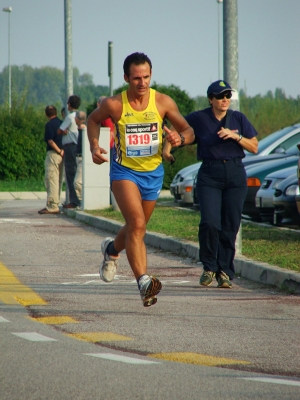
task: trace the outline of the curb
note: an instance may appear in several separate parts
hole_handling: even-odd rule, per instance
[[[295,272],[265,263],[257,262],[242,256],[236,256],[234,261],[235,265],[236,274],[250,280],[264,284],[275,286],[282,290],[288,291],[294,294],[300,294],[300,274]],[[197,245],[193,242],[183,240],[179,240],[173,237],[158,233],[153,233],[146,231],[145,244],[161,250],[175,253],[183,257],[187,257],[198,260],[199,249]],[[106,218],[93,216],[82,211],[70,210],[72,209],[65,210],[64,208],[63,212],[70,217],[99,229],[111,232],[116,234],[124,224]]]

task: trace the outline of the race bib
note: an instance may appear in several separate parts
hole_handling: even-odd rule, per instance
[[[158,126],[158,122],[153,122],[149,123],[127,124],[125,128],[125,137],[126,153],[127,157],[144,157],[151,156],[157,154],[159,147]]]

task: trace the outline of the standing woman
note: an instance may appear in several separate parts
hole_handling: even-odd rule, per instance
[[[247,184],[246,173],[242,161],[245,156],[244,149],[253,153],[257,153],[258,143],[256,138],[257,132],[244,114],[238,111],[228,111],[233,88],[226,82],[220,80],[212,83],[208,88],[207,95],[210,104],[209,108],[191,113],[185,117],[188,123],[194,130],[197,147],[197,159],[203,161],[198,173],[196,189],[200,207],[201,219],[198,232],[200,246],[199,257],[204,270],[200,280],[201,285],[210,286],[216,276],[219,288],[231,288],[235,272],[234,268],[235,246],[236,237],[239,229],[244,201],[247,193]],[[172,157],[169,151],[169,147],[165,145],[164,156],[166,160],[171,161]]]

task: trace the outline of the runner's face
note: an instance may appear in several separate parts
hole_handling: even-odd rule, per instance
[[[137,65],[133,64],[130,66],[130,72],[129,76],[124,75],[125,82],[126,81],[129,85],[129,90],[137,95],[141,96],[146,94],[149,88],[150,83],[151,79],[151,72],[150,67],[148,63],[144,63],[144,64]]]

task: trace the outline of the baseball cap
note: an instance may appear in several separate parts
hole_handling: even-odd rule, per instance
[[[235,90],[231,88],[231,87],[226,81],[222,80],[217,80],[219,81],[216,81],[211,84],[210,85],[207,90],[207,96],[211,95],[212,94],[219,94],[225,91],[231,91]]]

